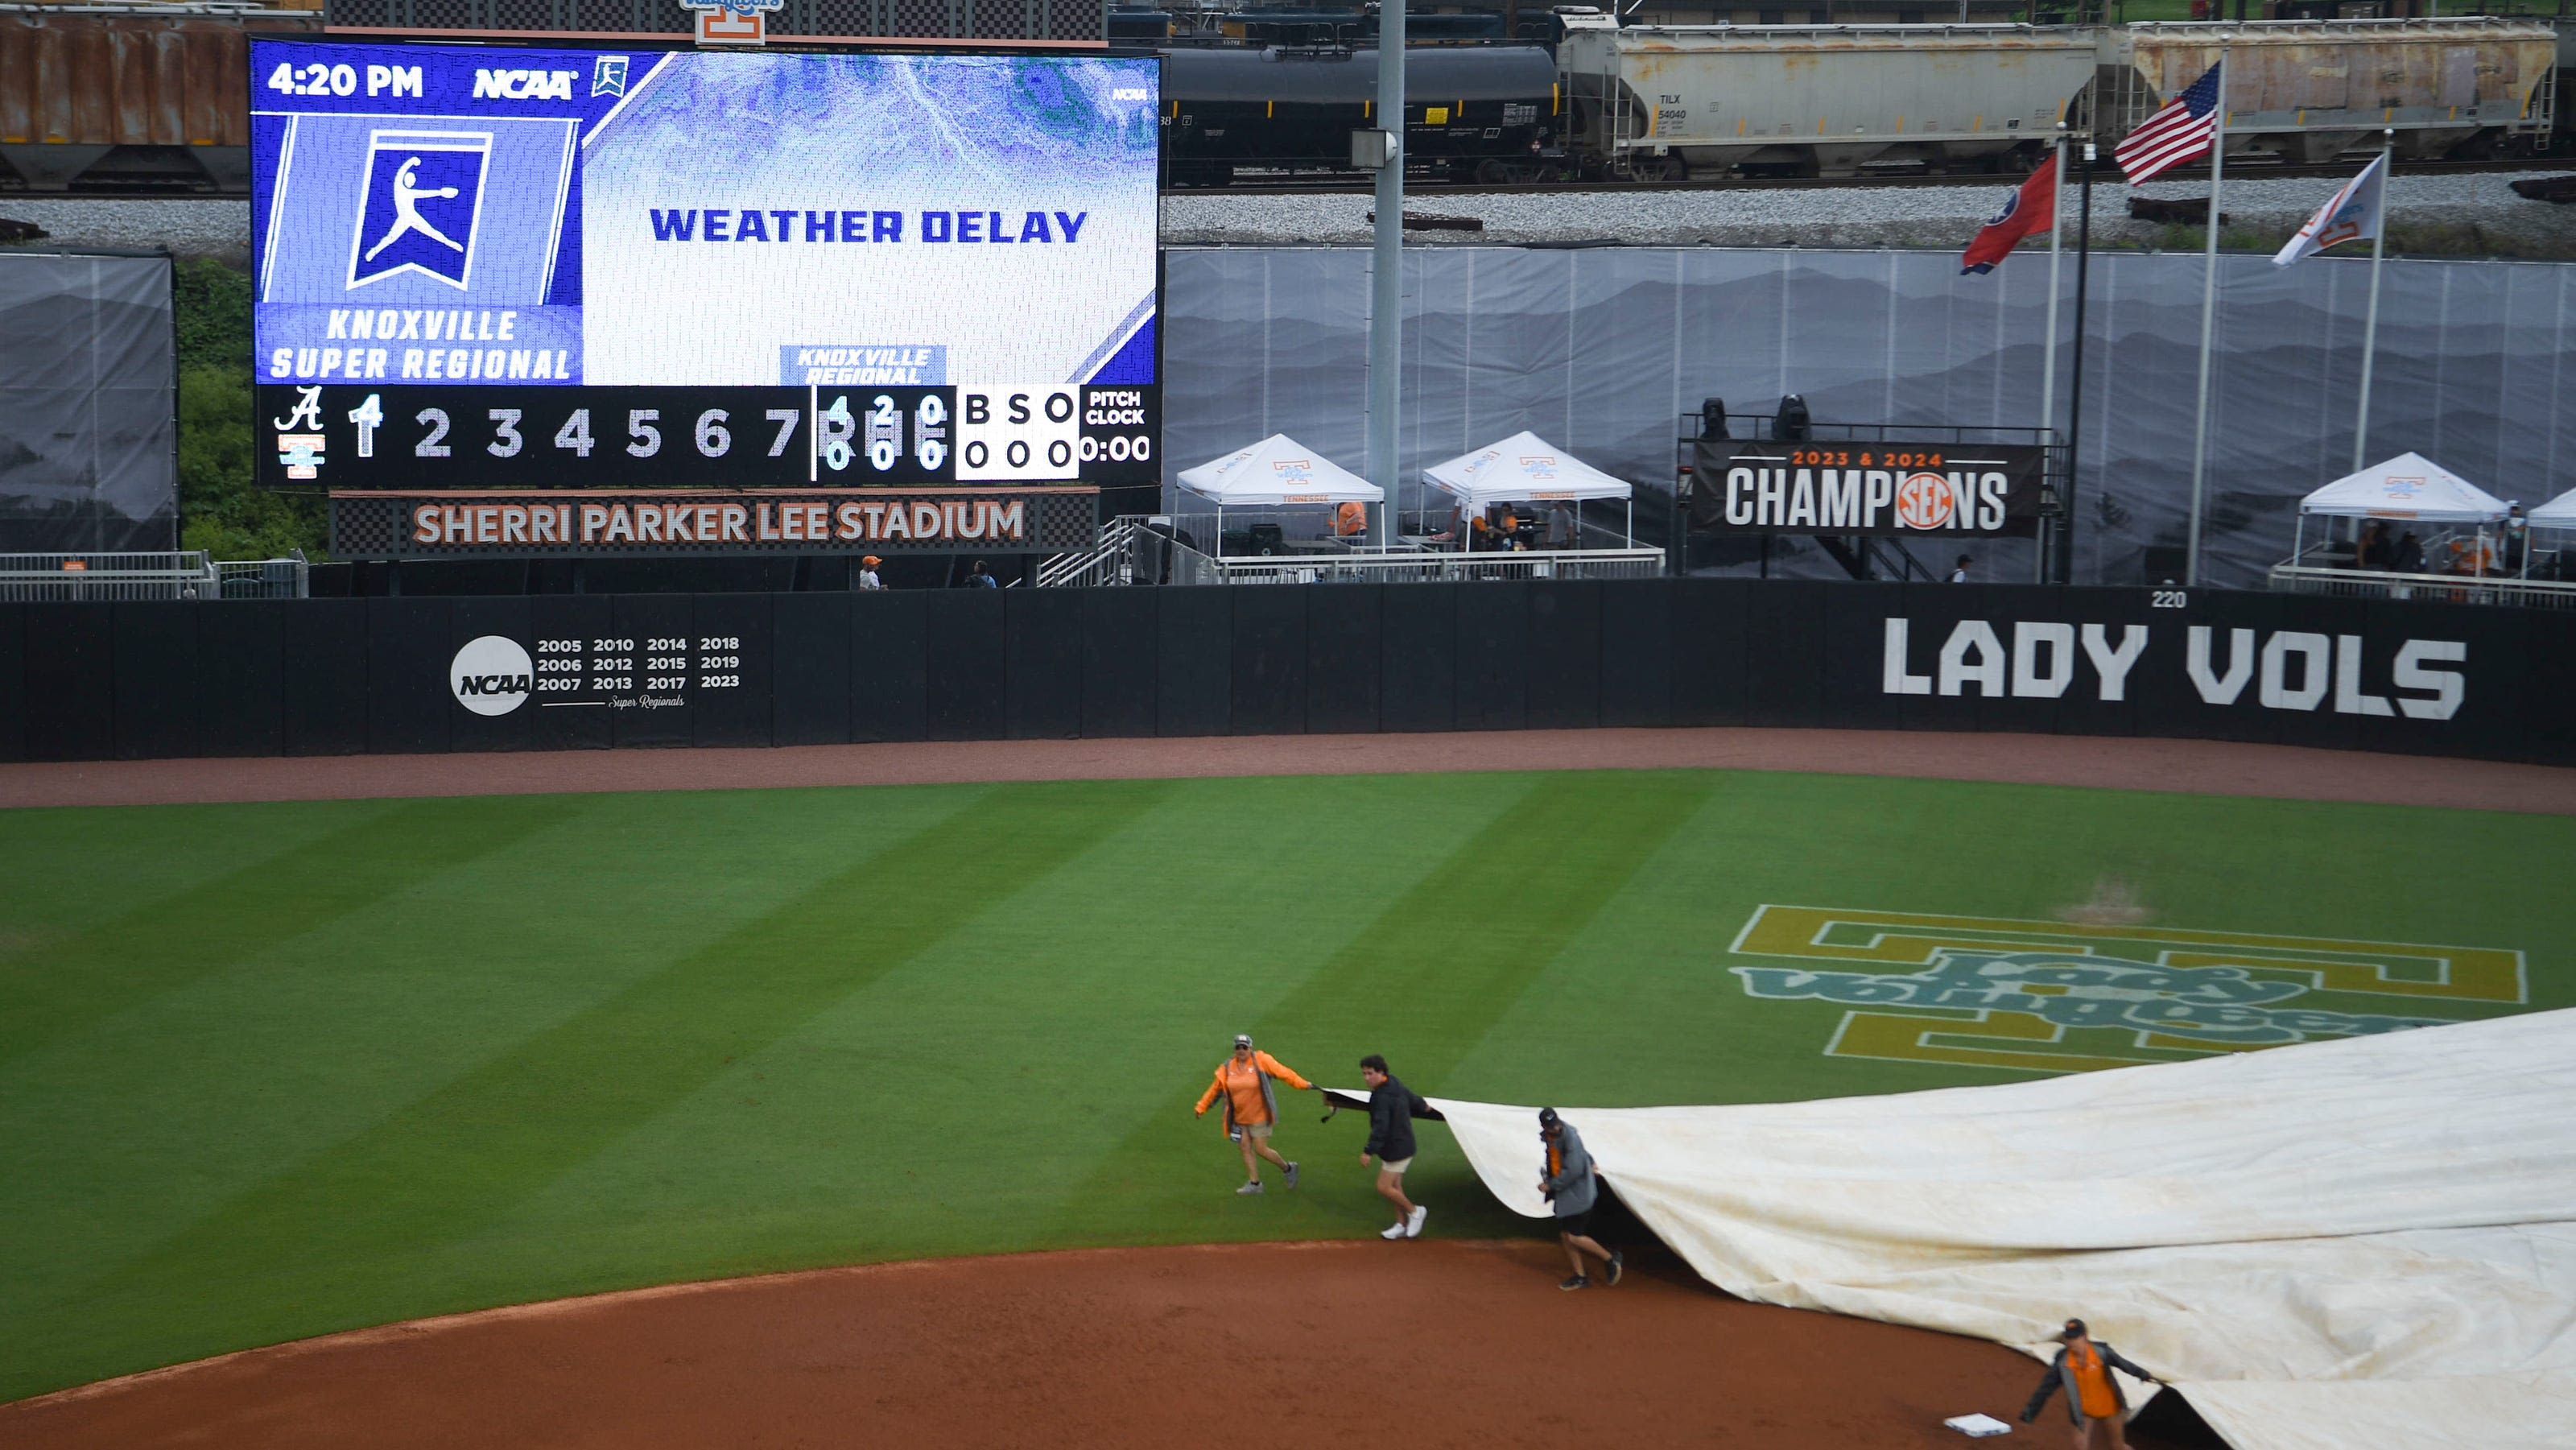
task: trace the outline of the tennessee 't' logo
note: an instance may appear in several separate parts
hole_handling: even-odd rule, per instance
[[[370,135],[347,286],[352,289],[407,272],[434,278],[462,290],[468,286],[483,189],[493,138],[491,133],[378,130]]]

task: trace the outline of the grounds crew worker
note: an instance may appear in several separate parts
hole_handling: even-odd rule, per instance
[[[1427,1209],[1411,1202],[1403,1192],[1403,1177],[1416,1153],[1416,1140],[1410,1123],[1414,1114],[1427,1111],[1427,1104],[1389,1073],[1384,1056],[1372,1053],[1360,1060],[1363,1081],[1370,1090],[1370,1133],[1360,1159],[1365,1166],[1374,1156],[1378,1162],[1377,1191],[1398,1209],[1398,1220],[1380,1235],[1389,1240],[1418,1237],[1427,1216]]]
[[[1541,1108],[1539,1118],[1546,1163],[1539,1188],[1552,1205],[1555,1219],[1573,1274],[1558,1287],[1569,1292],[1589,1285],[1582,1255],[1588,1253],[1605,1261],[1607,1284],[1616,1286],[1623,1273],[1623,1255],[1607,1250],[1590,1235],[1590,1220],[1597,1197],[1597,1180],[1592,1163],[1578,1133],[1551,1108]]]
[[[1228,1136],[1238,1142],[1249,1181],[1235,1192],[1254,1195],[1264,1191],[1255,1154],[1283,1168],[1286,1188],[1295,1189],[1298,1179],[1298,1163],[1285,1160],[1268,1144],[1277,1116],[1273,1079],[1284,1079],[1299,1090],[1311,1090],[1313,1085],[1264,1051],[1256,1050],[1249,1034],[1237,1034],[1231,1056],[1216,1068],[1213,1082],[1195,1106],[1200,1116],[1221,1096],[1225,1101],[1225,1125]]]
[[[2060,1332],[2063,1345],[2019,1418],[2025,1423],[2031,1422],[2054,1391],[2064,1388],[2073,1425],[2075,1450],[2097,1450],[2096,1428],[2107,1430],[2109,1450],[2127,1450],[2124,1432],[2126,1406],[2123,1394],[2109,1369],[2116,1367],[2140,1379],[2162,1385],[2162,1381],[2120,1355],[2110,1344],[2092,1341],[2082,1319],[2068,1319]]]

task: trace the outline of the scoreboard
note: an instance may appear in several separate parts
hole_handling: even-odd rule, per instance
[[[1037,384],[998,387],[591,387],[332,385],[267,390],[279,413],[268,429],[300,442],[278,450],[275,462],[291,482],[330,479],[337,487],[414,488],[764,487],[1154,482],[1160,401],[1152,387]]]
[[[761,52],[373,43],[257,37],[252,42],[256,390],[262,482],[332,493],[335,550],[360,556],[708,553],[792,543],[804,551],[1067,546],[1076,495],[1159,484],[1158,224],[1159,62],[1149,57]],[[632,526],[650,494],[687,490],[689,527],[674,532]],[[953,521],[1047,523],[1049,534],[917,529],[927,509]],[[760,534],[780,491],[794,492],[795,538]]]

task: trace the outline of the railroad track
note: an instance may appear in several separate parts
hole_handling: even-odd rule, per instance
[[[1406,182],[1407,198],[1426,196],[1701,191],[1897,189],[2015,185],[2016,173],[1953,173],[1936,175],[1913,173],[1825,178],[1716,178],[1670,182],[1622,181],[1567,181],[1493,184],[1469,182]],[[1167,196],[1285,196],[1371,193],[1374,184],[1360,177],[1324,177],[1311,182],[1240,184],[1218,187],[1166,187]],[[2403,163],[2394,168],[2398,177],[2576,169],[2576,156],[2471,161]],[[2293,165],[2231,156],[2227,174],[2235,178],[2349,177],[2360,161]],[[2159,181],[2206,181],[2206,167],[2167,171]],[[2118,185],[2122,179],[2116,170],[2101,164],[2096,171],[2096,185]]]
[[[1827,178],[1715,178],[1666,182],[1628,181],[1574,181],[1499,183],[1408,181],[1405,190],[1409,199],[1427,196],[1704,191],[1811,190],[1993,186],[2013,184],[2012,173],[1953,173],[1936,175],[1913,173]],[[1374,183],[1356,175],[1320,177],[1312,181],[1251,183],[1214,187],[1166,187],[1165,195],[1188,197],[1292,196],[1372,193]],[[127,201],[249,200],[247,191],[190,191],[137,189],[66,192],[0,190],[0,209],[16,201],[114,200]],[[2576,171],[2576,156],[2403,163],[2394,170],[2398,177],[2559,170]],[[2229,175],[2242,179],[2349,176],[2357,163],[2278,164],[2249,157],[2230,159]],[[2166,173],[2160,180],[2183,181],[2206,180],[2206,168],[2184,168]],[[2096,184],[2115,185],[2121,180],[2115,169],[2097,167]]]

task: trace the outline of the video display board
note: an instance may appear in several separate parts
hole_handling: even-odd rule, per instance
[[[815,502],[843,489],[901,488],[954,503],[961,488],[998,502],[1012,489],[1151,485],[1158,480],[1157,272],[1158,61],[1097,55],[950,55],[342,43],[255,38],[251,49],[256,365],[263,480],[275,486],[410,493],[790,489]],[[514,549],[412,512],[398,533],[415,552],[707,552],[746,540],[524,539]],[[910,532],[869,538],[862,510],[831,510],[830,547],[913,547]]]

